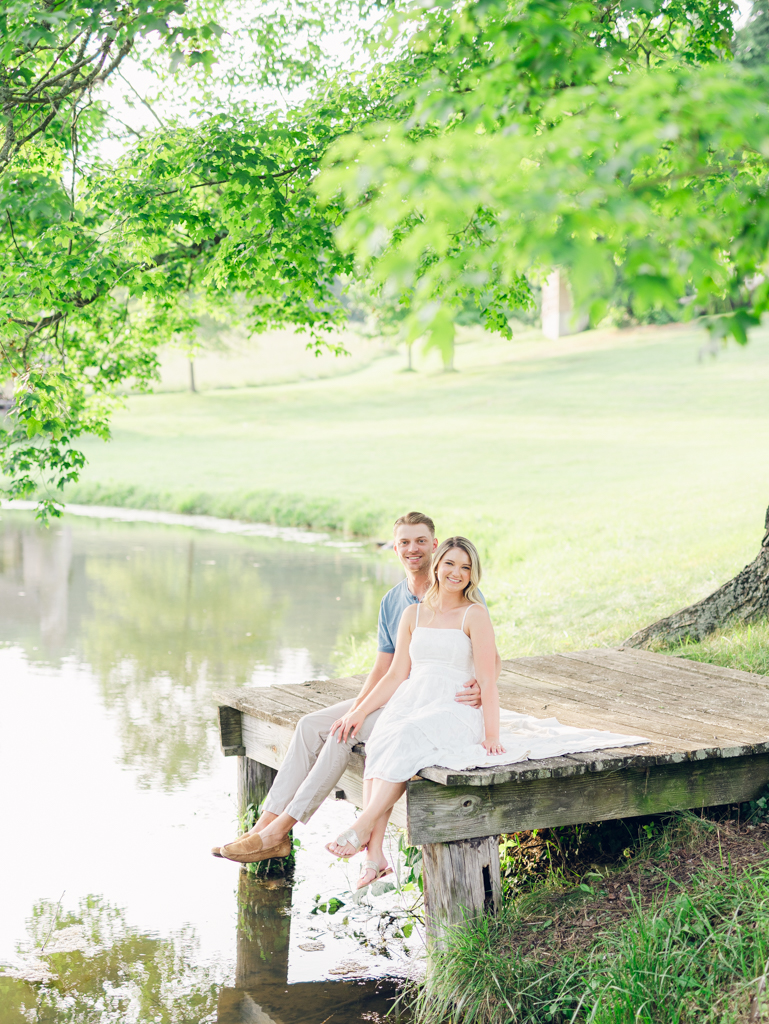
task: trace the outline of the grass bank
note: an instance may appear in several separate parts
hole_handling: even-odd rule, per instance
[[[346,502],[330,497],[315,497],[277,491],[239,491],[219,493],[191,488],[171,491],[149,488],[139,484],[91,481],[71,486],[66,490],[66,501],[77,504],[159,510],[190,514],[208,515],[245,521],[269,523],[280,526],[318,529],[365,537],[370,537],[378,531],[386,517],[383,510],[353,502]]]
[[[434,515],[441,535],[463,531],[478,543],[487,569],[483,584],[505,656],[617,643],[641,626],[708,593],[753,558],[759,545],[769,490],[769,464],[757,457],[769,442],[769,332],[759,331],[746,349],[728,348],[718,358],[698,361],[703,334],[677,326],[632,332],[592,332],[550,343],[530,332],[512,343],[467,335],[456,354],[458,373],[441,374],[426,363],[418,373],[403,373],[403,355],[387,356],[342,377],[269,386],[133,397],[115,419],[112,443],[88,442],[89,465],[72,499],[159,507],[353,531],[386,539],[394,516],[415,507]],[[346,652],[345,669],[364,668],[370,652],[365,646]]]
[[[659,648],[662,652],[726,667],[769,675],[769,622],[763,620],[752,624],[741,624],[716,632],[699,643],[688,642],[674,647]]]
[[[578,885],[545,884],[505,905],[502,916],[454,931],[445,950],[432,956],[428,978],[411,993],[417,1024],[567,1024],[732,1024],[766,1019],[766,976],[769,946],[769,828],[730,821],[711,822],[684,815],[638,853],[628,867],[591,870]]]

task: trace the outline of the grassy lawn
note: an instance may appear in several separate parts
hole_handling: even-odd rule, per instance
[[[71,497],[270,517],[279,521],[354,526],[386,538],[393,517],[413,507],[434,514],[441,535],[463,531],[480,545],[487,569],[484,586],[498,630],[501,652],[507,656],[617,642],[642,625],[706,594],[756,555],[769,496],[769,331],[757,332],[746,349],[729,348],[715,358],[697,359],[705,335],[680,326],[629,332],[592,332],[551,343],[529,330],[510,343],[466,332],[455,361],[460,373],[444,374],[429,360],[415,373],[403,373],[404,354],[381,357],[356,371],[313,381],[134,397],[115,420],[112,443],[89,442],[83,484]],[[348,653],[347,667],[366,664],[369,651]]]

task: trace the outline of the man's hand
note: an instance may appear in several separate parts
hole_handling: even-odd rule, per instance
[[[337,738],[337,743],[347,742],[349,737],[353,739],[367,716],[354,707],[350,711],[332,725],[330,732],[332,736],[338,733]]]
[[[460,703],[464,704],[477,709],[481,707],[481,694],[480,687],[476,679],[472,678],[464,684],[464,692],[460,692],[456,695],[455,700]]]

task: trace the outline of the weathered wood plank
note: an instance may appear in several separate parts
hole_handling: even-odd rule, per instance
[[[684,737],[702,742],[713,737],[736,740],[745,739],[759,740],[769,734],[769,722],[764,729],[759,723],[752,727],[746,720],[725,722],[723,716],[716,717],[703,713],[698,715],[662,708],[629,684],[622,692],[608,683],[588,685],[586,681],[570,690],[564,683],[550,682],[539,706],[522,700],[523,692],[521,688],[514,688],[506,681],[500,680],[499,690],[501,706],[510,710],[523,711],[541,718],[549,716],[558,717],[563,724],[582,726],[588,723],[595,728],[644,734],[651,739],[675,741]]]
[[[606,679],[621,681],[632,687],[634,692],[657,695],[664,704],[685,702],[691,707],[724,714],[730,719],[744,721],[744,708],[750,706],[759,718],[769,722],[769,687],[724,686],[724,679],[697,672],[683,671],[673,658],[661,664],[656,662],[633,661],[617,651],[576,652],[559,656],[567,661],[598,666],[606,673]]]
[[[671,751],[682,747],[691,748],[721,742],[732,745],[748,739],[744,734],[731,733],[723,730],[718,734],[702,729],[682,728],[673,734],[663,732],[656,723],[651,723],[640,715],[591,713],[583,711],[575,712],[573,706],[566,703],[554,703],[549,708],[547,713],[558,719],[563,724],[580,728],[599,729],[645,736],[650,744]],[[540,712],[537,717],[544,717],[544,713]],[[760,733],[751,739],[758,740]]]
[[[479,786],[496,785],[511,781],[528,781],[541,778],[561,778],[576,774],[582,774],[588,769],[570,755],[548,759],[538,759],[486,768],[478,768],[459,771],[438,766],[433,766],[420,770],[417,774],[421,777],[445,786],[460,785]]]
[[[597,683],[615,681],[625,685],[643,687],[642,692],[647,692],[661,698],[688,700],[695,696],[705,696],[709,699],[719,700],[723,695],[723,681],[702,674],[682,672],[675,663],[658,665],[632,661],[618,652],[609,650],[597,652],[588,651],[572,652],[558,656],[573,666],[583,666],[586,671],[598,674]]]
[[[242,738],[241,718],[242,713],[234,708],[224,705],[218,708],[219,733],[221,750],[224,756],[242,756],[246,753]]]
[[[271,703],[281,706],[292,718],[301,717],[314,711],[320,707],[328,705],[314,690],[300,686],[290,686],[286,685],[260,688],[261,692],[255,693],[252,698],[253,707],[261,707],[266,699]]]
[[[507,833],[535,828],[611,819],[745,801],[757,797],[769,780],[769,754],[750,755],[635,768],[630,766],[614,771],[592,772],[555,779],[532,780],[524,785],[514,782],[488,787],[457,786],[444,787],[428,781],[410,782],[408,786],[408,821],[409,841],[416,845]]]
[[[272,784],[277,773],[275,769],[246,756],[238,756],[238,807],[241,818],[245,818],[247,810],[250,805],[258,809],[265,798]]]
[[[725,715],[720,713],[718,723],[697,721],[695,715],[680,718],[658,708],[650,710],[631,695],[623,707],[618,707],[617,687],[595,684],[594,689],[601,692],[586,692],[585,686],[572,681],[566,686],[563,679],[555,688],[559,699],[554,700],[554,687],[550,685],[546,694],[529,689],[534,681],[527,678],[525,687],[510,685],[502,674],[500,692],[503,706],[544,717],[554,715],[567,724],[625,731],[641,731],[654,742],[680,748],[682,739],[687,747],[701,747],[710,742],[735,744],[741,741],[760,742],[769,731],[747,730],[744,718],[738,723],[725,724]],[[327,681],[312,685],[312,693],[307,692],[306,684],[286,685],[273,694],[273,688],[241,691],[228,691],[219,695],[248,713],[279,723],[294,725],[301,715],[323,705],[323,700],[350,699],[349,686],[341,688],[324,685],[325,695],[318,694],[317,689]],[[638,688],[642,690],[644,684],[639,681]]]
[[[326,686],[321,689],[315,684],[301,683],[303,684],[276,684],[267,688],[278,700],[283,701],[290,707],[306,714],[321,708],[326,708],[339,701],[353,699],[359,691],[359,687],[353,690],[346,685],[340,686]]]
[[[498,835],[459,842],[428,844],[423,846],[423,873],[427,936],[430,944],[439,946],[447,928],[475,918],[485,913],[497,914],[501,901],[501,886]]]
[[[687,703],[675,703],[669,690],[660,692],[661,684],[649,686],[649,679],[642,676],[633,677],[607,666],[596,676],[591,665],[571,655],[536,658],[538,665],[535,671],[549,683],[551,687],[555,686],[559,695],[581,704],[602,708],[610,713],[626,711],[645,721],[666,727],[707,729],[720,728],[721,732],[739,730],[748,724],[743,716],[729,714],[729,720],[725,720],[725,710],[719,707],[715,715],[704,709],[694,714]]]
[[[600,708],[575,708],[573,702],[556,700],[549,703],[547,713],[543,710],[535,711],[530,709],[509,708],[510,711],[521,711],[536,718],[542,719],[546,716],[558,719],[562,724],[581,728],[598,729],[646,736],[651,743],[657,743],[675,750],[680,744],[681,736],[679,732],[666,732],[655,722],[643,721],[640,715],[618,712],[611,713],[610,709],[605,711]],[[692,735],[687,735],[687,739],[696,739],[701,742],[712,739],[711,733],[701,730],[690,730],[696,733]],[[512,701],[507,700],[500,694],[506,708]]]
[[[315,699],[321,700],[326,707],[338,702],[354,698],[359,693],[364,676],[325,680],[315,680],[299,684],[280,684],[282,688],[288,691],[309,691]]]
[[[302,715],[344,700],[352,699],[360,689],[357,680],[351,677],[351,685],[347,685],[347,680],[314,681],[309,683],[217,690],[212,695],[221,705],[228,705],[245,713],[279,722],[284,721],[296,722]]]
[[[289,706],[299,709],[305,714],[324,709],[330,705],[329,700],[311,688],[299,688],[294,684],[274,684],[269,689],[281,698],[285,698]]]
[[[531,760],[489,769],[476,769],[463,773],[436,766],[423,769],[419,775],[445,785],[494,785],[513,780],[525,781],[537,778],[562,777],[587,771],[613,770],[626,764],[665,763],[670,761],[701,760],[707,756],[722,757],[721,748],[702,748],[682,749],[683,745],[679,740],[679,749],[671,751],[648,745],[626,748],[610,753],[605,750],[586,754],[572,754],[562,758]],[[294,723],[277,724],[273,721],[244,714],[242,718],[242,734],[246,755],[277,769],[282,764],[293,735]],[[754,751],[755,745],[733,745],[723,749],[731,750],[731,756]],[[347,788],[360,799],[359,787],[348,784]],[[359,752],[366,750],[361,743],[354,748]]]
[[[242,720],[242,734],[247,756],[266,764],[276,769],[280,767],[286,755],[294,730],[293,724],[277,724],[270,720],[259,718],[249,714],[244,714]]]
[[[769,676],[736,669],[722,667],[705,662],[700,662],[689,659],[660,654],[642,649],[626,648],[615,649],[637,663],[642,663],[646,661],[660,664],[675,661],[681,670],[710,675],[722,680],[730,680],[744,685],[769,688]]]
[[[682,727],[691,730],[691,723],[675,721],[662,714],[651,715],[632,703],[620,708],[607,699],[596,698],[549,696],[544,703],[525,702],[501,685],[500,690],[500,705],[507,709],[533,715],[538,718],[555,717],[564,724],[630,733],[636,735],[640,733],[657,742],[668,742],[676,746]],[[705,729],[693,730],[711,736]]]
[[[286,701],[280,699],[280,695],[271,694],[270,688],[265,687],[258,689],[257,693],[245,699],[233,699],[227,702],[245,714],[278,724],[289,724],[293,727],[300,718],[312,708],[301,710],[289,706]],[[222,693],[214,695],[221,701]]]

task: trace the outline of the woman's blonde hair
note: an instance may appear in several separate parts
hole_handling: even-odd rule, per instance
[[[482,574],[480,560],[477,550],[470,540],[462,536],[454,536],[445,540],[440,544],[433,557],[432,566],[433,581],[422,602],[429,607],[433,607],[437,602],[440,589],[437,572],[441,561],[448,551],[454,548],[460,548],[467,556],[470,563],[470,580],[464,591],[464,597],[472,603],[483,604],[478,592],[478,588]]]

